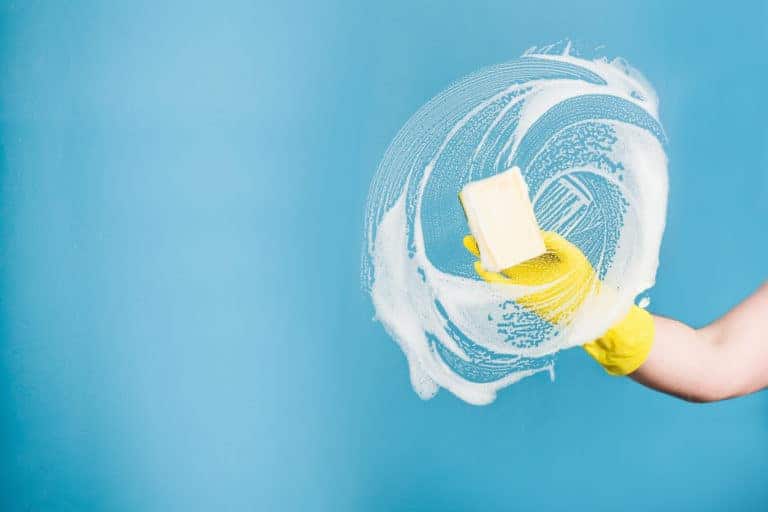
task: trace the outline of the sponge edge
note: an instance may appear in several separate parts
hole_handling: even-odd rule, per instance
[[[470,230],[477,241],[483,267],[490,271],[497,272],[546,253],[546,248],[529,199],[527,186],[518,167],[513,168],[488,178],[469,183],[459,192],[459,198],[467,218]]]

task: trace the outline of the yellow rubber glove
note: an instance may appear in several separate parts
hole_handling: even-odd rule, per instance
[[[588,259],[578,248],[556,233],[545,230],[542,234],[547,252],[540,256],[504,270],[500,273],[486,271],[478,260],[473,264],[476,272],[485,282],[529,286],[539,286],[543,289],[517,299],[518,303],[536,313],[544,319],[555,324],[568,321],[590,293],[599,291],[600,282]],[[613,326],[602,336],[584,345],[584,349],[611,375],[623,376],[632,373],[644,363],[650,352],[654,336],[654,325],[651,315],[643,309],[633,305],[626,317]],[[473,236],[469,235],[463,238],[464,247],[479,259],[479,249]]]

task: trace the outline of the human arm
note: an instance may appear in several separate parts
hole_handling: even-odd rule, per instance
[[[695,329],[675,320],[653,315],[633,305],[628,314],[599,338],[584,345],[584,349],[612,375],[627,375],[643,385],[686,400],[697,402],[709,402],[740,396],[768,387],[768,282],[759,290],[720,319],[701,329]],[[553,323],[566,322],[588,294],[601,287],[590,264],[578,248],[554,232],[543,232],[547,254],[498,273],[487,272],[476,260],[475,271],[487,282],[544,286],[544,290],[518,299],[519,303]],[[466,249],[479,258],[479,250],[472,236],[466,236],[463,242]]]
[[[768,387],[768,281],[748,298],[716,321],[700,329],[695,329],[675,320],[653,315],[655,335],[648,358],[630,377],[642,384],[659,391],[694,402],[711,402],[745,395]]]

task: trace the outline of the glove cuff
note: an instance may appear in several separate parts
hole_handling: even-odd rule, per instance
[[[609,329],[604,335],[582,347],[611,375],[618,376],[625,376],[631,374],[643,364],[649,355],[653,342],[655,330],[652,315],[642,308],[633,305],[626,317]]]

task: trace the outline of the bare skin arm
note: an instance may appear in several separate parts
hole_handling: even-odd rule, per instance
[[[705,327],[696,330],[678,321],[654,315],[655,339],[649,357],[641,367],[630,375],[636,381],[651,388],[694,402],[711,402],[745,395],[768,387],[768,281],[747,299],[719,319]]]

